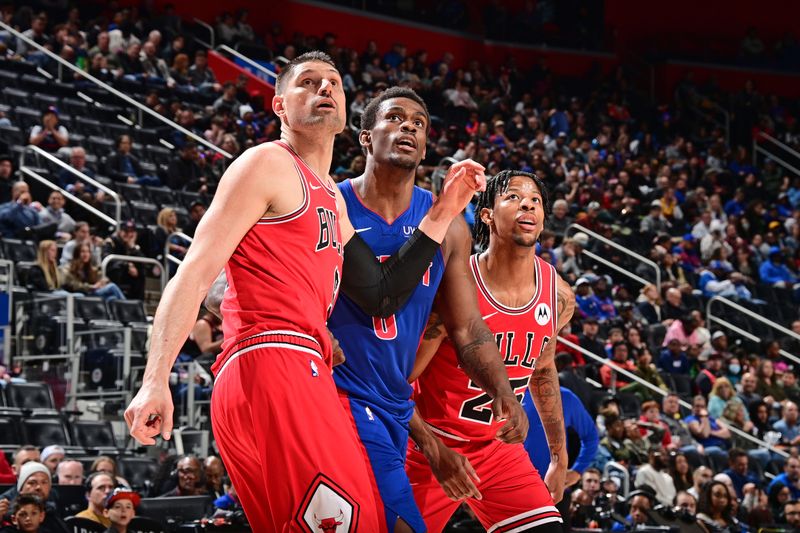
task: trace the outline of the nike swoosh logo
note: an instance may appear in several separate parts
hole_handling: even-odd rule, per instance
[[[497,312],[495,312],[488,315],[482,317],[482,318],[484,321],[488,319],[497,314],[499,313]]]
[[[323,188],[320,186],[315,186],[310,183],[309,182],[309,187],[313,190],[317,190]]]
[[[356,231],[354,232],[359,233],[373,229],[371,227],[367,227],[365,228],[360,228],[354,230]]]

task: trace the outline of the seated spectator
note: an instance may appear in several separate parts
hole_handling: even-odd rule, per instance
[[[719,481],[711,481],[704,486],[699,498],[697,520],[709,531],[738,531],[738,521],[732,512],[732,498],[725,484]]]
[[[62,533],[69,530],[59,517],[53,491],[50,470],[40,462],[30,461],[23,464],[19,470],[16,485],[0,496],[0,516],[4,516],[9,510],[10,504],[19,494],[32,494],[39,498],[45,503],[46,509],[45,519],[39,531],[43,533]]]
[[[660,316],[663,324],[669,326],[676,320],[686,316],[687,311],[682,302],[682,296],[680,290],[674,287],[671,287],[666,291],[665,296],[666,301],[662,304]]]
[[[56,107],[50,106],[43,112],[42,119],[42,124],[33,126],[29,136],[29,144],[37,146],[43,150],[53,153],[68,145],[69,141],[69,133],[66,127],[59,124],[58,117],[58,111]]]
[[[123,72],[123,78],[130,81],[139,82],[145,80],[144,71],[144,66],[140,58],[141,44],[137,42],[132,42],[126,46],[124,51],[117,52],[116,57],[118,63]]]
[[[578,279],[575,284],[576,302],[579,313],[581,318],[590,318],[600,321],[602,314],[601,305],[599,301],[592,292],[591,284],[595,277],[591,275],[587,275]]]
[[[771,493],[775,485],[780,484],[789,489],[792,501],[800,499],[800,459],[790,456],[785,461],[782,473],[776,476],[770,483],[767,488],[767,492]]]
[[[740,404],[744,410],[745,408],[744,402],[735,393],[733,386],[727,378],[723,377],[717,377],[710,390],[708,405],[708,410],[711,417],[720,418],[728,404]],[[745,414],[745,420],[749,420],[749,414]]]
[[[103,512],[103,516],[109,520],[110,524],[105,533],[127,533],[129,524],[135,516],[135,511],[141,501],[139,494],[126,488],[117,488],[112,491],[106,499]]]
[[[12,197],[11,201],[4,204],[0,205],[0,235],[5,238],[19,238],[26,229],[35,227],[41,224],[40,218],[37,210],[31,206],[32,200],[27,183],[19,181],[14,183],[11,193]]]
[[[71,238],[71,234],[74,230],[76,224],[73,218],[64,211],[65,200],[64,195],[59,191],[55,190],[50,193],[48,200],[48,206],[40,211],[39,215],[41,224],[48,224],[52,223],[57,225],[55,235],[56,239],[63,241],[67,241]]]
[[[58,464],[65,458],[65,450],[60,445],[52,445],[43,449],[40,456],[40,461],[47,466],[52,474],[55,474]]]
[[[674,500],[676,493],[675,485],[671,476],[667,471],[666,451],[662,448],[654,448],[650,450],[648,457],[648,462],[637,469],[634,483],[636,487],[649,486],[655,490],[656,499],[663,505],[667,506],[671,506]]]
[[[785,523],[785,517],[782,516],[784,507],[787,502],[793,499],[790,489],[782,482],[773,480],[767,491],[769,508],[776,523]]]
[[[755,404],[763,403],[762,396],[757,391],[758,382],[755,374],[751,371],[744,374],[742,376],[740,384],[740,390],[737,396],[742,400],[749,411]]]
[[[782,379],[783,389],[787,399],[796,403],[800,403],[800,385],[798,385],[797,368],[790,365],[782,375]]]
[[[78,248],[76,257],[65,267],[61,267],[63,276],[63,286],[69,291],[103,298],[107,301],[126,299],[124,294],[117,285],[101,275],[100,269],[92,264],[92,249],[88,243],[82,243]]]
[[[164,85],[171,88],[175,86],[175,80],[171,78],[169,68],[164,60],[157,56],[157,51],[156,46],[152,41],[147,41],[142,45],[140,55],[140,62],[145,80],[149,83]]]
[[[633,448],[633,443],[626,436],[626,431],[624,421],[620,418],[609,414],[605,419],[605,425],[607,432],[606,436],[600,441],[600,447],[606,450],[606,451],[614,461],[627,465],[637,464],[637,452]]]
[[[688,489],[687,492],[698,500],[704,486],[712,480],[713,472],[708,466],[699,466],[692,474],[693,483],[692,488]]]
[[[193,88],[190,82],[189,71],[189,56],[185,53],[176,53],[173,57],[170,73],[171,78],[175,80],[176,88],[185,91],[191,91]]]
[[[786,401],[783,407],[783,411],[782,418],[773,424],[773,429],[781,434],[781,442],[790,446],[794,446],[800,443],[800,423],[798,420],[798,406],[792,402]]]
[[[637,300],[637,309],[642,318],[650,325],[661,323],[661,308],[662,302],[656,286],[652,284],[648,284],[643,287]]]
[[[83,464],[79,461],[71,459],[65,459],[59,463],[56,469],[56,477],[58,485],[75,485],[79,486],[84,484],[84,471]]]
[[[197,457],[189,455],[181,458],[176,465],[177,477],[177,486],[172,490],[160,496],[161,497],[192,496],[204,495],[208,493],[205,484],[202,480],[202,466]]]
[[[191,85],[198,91],[205,94],[219,93],[223,87],[217,82],[214,72],[208,65],[206,52],[203,50],[199,50],[195,52],[194,63],[188,70],[188,77]]]
[[[756,373],[757,377],[757,383],[756,392],[768,403],[781,402],[786,399],[785,393],[775,374],[775,369],[772,360],[764,358],[760,360]]]
[[[205,460],[203,466],[206,479],[206,486],[209,494],[216,499],[221,497],[226,494],[226,488],[224,483],[225,473],[225,468],[220,458],[210,454]]]
[[[22,533],[39,533],[46,517],[46,507],[44,502],[38,495],[26,493],[16,497],[13,503],[11,511],[11,516],[14,529],[7,529],[5,528],[1,531],[6,532],[16,531]]]
[[[642,529],[655,524],[648,514],[654,505],[654,496],[650,490],[636,490],[629,495],[630,507],[630,512],[626,517],[626,522],[631,525],[631,529]],[[628,531],[630,529],[618,521],[616,521],[611,528],[611,531],[616,532]]]
[[[163,256],[168,237],[173,233],[183,231],[177,225],[177,214],[174,208],[165,207],[158,213],[157,220],[157,226],[153,233],[153,249],[150,256],[156,257]],[[171,237],[169,243],[169,249],[170,255],[182,260],[186,253],[189,243],[184,240],[177,237]]]
[[[105,513],[107,498],[118,485],[111,474],[101,471],[90,474],[86,481],[86,498],[88,502],[87,508],[76,515],[78,518],[85,518],[101,524],[105,527],[111,527],[111,521]]]
[[[684,419],[687,424],[690,432],[697,442],[703,445],[706,454],[726,455],[723,450],[727,449],[730,437],[730,433],[728,429],[719,425],[716,419],[710,417],[706,405],[706,400],[702,395],[696,395],[693,400],[693,405],[692,414]]]
[[[708,267],[701,271],[698,283],[698,287],[706,298],[710,298],[716,296],[748,301],[752,299],[752,294],[746,285],[747,279],[741,273],[733,271],[733,266],[727,261],[713,260],[709,262]]]
[[[660,233],[669,233],[670,228],[670,224],[663,214],[662,211],[662,205],[660,200],[653,200],[650,205],[650,212],[641,221],[639,230],[646,237],[652,238],[654,236]]]
[[[188,226],[184,231],[188,236],[193,237],[199,223],[206,212],[207,208],[206,203],[195,199],[189,207],[189,218],[190,222]]]
[[[566,233],[567,228],[573,223],[574,219],[569,214],[569,206],[565,199],[559,199],[553,202],[552,213],[548,221],[548,228],[558,236],[560,240]]]
[[[128,299],[144,299],[145,279],[147,272],[154,270],[151,266],[140,263],[121,261],[113,261],[108,267],[107,271],[109,279],[115,283],[123,292]],[[106,240],[103,247],[103,257],[114,254],[142,257],[146,257],[137,243],[138,234],[136,224],[133,220],[128,220],[120,226],[119,230],[111,237]]]
[[[39,243],[37,254],[36,268],[32,269],[29,275],[28,284],[32,286],[34,290],[64,296],[69,292],[63,289],[64,278],[62,273],[58,267],[57,259],[58,249],[55,241],[49,240],[44,240]]]
[[[759,269],[759,275],[761,282],[775,287],[786,288],[792,289],[800,280],[785,264],[783,251],[777,246],[772,246],[769,251],[768,260],[763,262]]]
[[[722,355],[718,353],[702,354],[698,355],[699,370],[695,380],[695,387],[699,393],[705,396],[710,394],[714,385],[719,379],[723,379],[722,360]],[[729,381],[727,385],[731,387],[731,395],[733,391]],[[712,414],[712,417],[717,417]]]
[[[117,463],[114,459],[108,456],[98,456],[91,465],[90,470],[90,474],[96,472],[104,472],[111,475],[116,482],[117,485],[130,486],[127,480],[123,477],[121,475],[118,470]]]
[[[596,318],[592,317],[588,317],[582,321],[582,332],[579,336],[579,343],[582,348],[602,358],[606,358],[606,354],[603,339],[598,336],[599,326]]]
[[[740,499],[744,497],[743,488],[748,483],[752,483],[759,487],[760,482],[749,470],[749,460],[746,452],[737,448],[733,448],[728,452],[729,462],[729,468],[724,471],[730,478],[736,491],[736,495]]]
[[[677,446],[682,453],[687,454],[702,454],[704,450],[702,446],[694,438],[680,411],[680,405],[678,395],[674,393],[669,393],[662,399],[662,412],[659,419],[666,425],[672,438],[672,445]]]
[[[110,154],[106,159],[105,165],[106,173],[115,181],[122,183],[133,183],[150,186],[160,186],[161,183],[158,177],[147,175],[142,168],[137,157],[131,153],[131,147],[132,145],[130,136],[124,134],[118,137],[116,145],[116,151]]]
[[[787,502],[784,506],[782,515],[785,519],[786,524],[792,527],[796,530],[800,529],[800,502],[793,498],[791,501]]]
[[[205,155],[198,152],[197,145],[192,141],[186,141],[180,150],[178,156],[170,162],[168,170],[168,179],[167,184],[171,189],[179,191],[183,190],[204,193],[209,192],[208,188],[210,171],[205,164]]]
[[[79,197],[89,203],[102,202],[105,197],[105,193],[97,189],[93,186],[76,177],[75,174],[64,168],[59,175],[58,184],[63,188]],[[76,170],[91,178],[95,178],[96,174],[93,168],[86,165],[86,152],[83,147],[77,146],[71,149],[70,158],[70,165]]]
[[[682,348],[680,341],[675,337],[668,342],[666,348],[662,349],[658,362],[658,367],[663,371],[674,374],[680,374],[688,376],[691,369],[691,364],[686,353]]]
[[[684,453],[673,451],[668,452],[668,470],[675,486],[676,491],[680,492],[684,492],[693,486],[693,481],[691,473],[691,467]],[[680,506],[677,500],[675,505]]]
[[[239,109],[242,104],[237,100],[237,87],[232,81],[228,81],[223,84],[223,91],[221,96],[217,98],[213,105],[213,111],[218,114],[224,110],[231,115],[238,113]]]
[[[13,160],[11,156],[7,154],[0,154],[0,204],[8,203],[11,199],[11,193],[14,180],[14,173]]]
[[[701,325],[700,317],[693,311],[685,314],[678,320],[673,321],[668,328],[665,337],[661,346],[667,346],[672,339],[677,339],[685,350],[690,346],[704,345],[701,331],[699,329]]]
[[[611,297],[609,287],[611,279],[608,275],[603,276],[598,276],[593,280],[592,289],[595,298],[600,308],[600,314],[598,318],[601,322],[606,321],[611,321],[619,315]]]
[[[620,389],[630,384],[632,379],[620,373],[615,372],[613,368],[620,368],[628,371],[632,373],[637,369],[634,364],[628,357],[629,353],[627,344],[623,341],[619,341],[612,346],[612,357],[608,364],[604,364],[600,370],[600,374],[603,386],[607,388],[614,388]],[[612,386],[612,376],[614,379],[614,385]]]
[[[641,415],[639,421],[639,429],[642,436],[647,437],[654,444],[659,444],[666,449],[672,446],[672,437],[667,424],[661,420],[659,405],[656,401],[650,400],[642,403],[641,410]]]
[[[59,263],[62,267],[69,265],[73,258],[75,250],[82,244],[88,244],[92,252],[92,262],[95,266],[99,266],[101,262],[101,254],[102,250],[99,245],[103,242],[100,238],[90,234],[90,228],[87,222],[80,221],[76,223],[73,233],[73,238],[64,245],[61,255]]]

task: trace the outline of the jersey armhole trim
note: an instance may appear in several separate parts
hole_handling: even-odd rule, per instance
[[[309,186],[305,177],[302,171],[295,160],[293,160],[293,164],[300,180],[303,191],[303,200],[298,208],[286,214],[271,217],[269,216],[262,216],[256,224],[257,225],[268,225],[288,222],[296,219],[304,214],[308,208],[309,204],[309,198],[310,194],[308,190]]]

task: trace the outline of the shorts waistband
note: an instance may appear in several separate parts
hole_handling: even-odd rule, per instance
[[[324,361],[322,347],[316,339],[309,335],[288,330],[273,330],[259,333],[243,339],[230,347],[229,352],[222,366],[216,374],[217,378],[233,360],[246,353],[257,349],[272,348],[279,348],[290,349],[313,355]]]

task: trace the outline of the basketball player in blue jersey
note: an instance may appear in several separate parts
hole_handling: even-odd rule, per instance
[[[450,226],[442,246],[407,303],[393,315],[385,318],[368,316],[347,296],[340,296],[327,325],[343,348],[347,360],[335,368],[334,377],[344,407],[351,415],[372,470],[378,504],[383,506],[388,532],[425,531],[425,524],[417,507],[404,467],[411,419],[414,411],[408,379],[414,366],[417,348],[426,326],[437,290],[442,285],[439,298],[445,298],[449,307],[459,309],[449,329],[465,372],[492,397],[494,414],[507,420],[497,437],[511,443],[523,442],[527,429],[527,419],[511,388],[493,336],[482,320],[468,263],[471,252],[471,235],[464,220],[458,216]],[[425,155],[429,118],[425,102],[411,89],[392,87],[371,101],[363,113],[359,140],[367,158],[365,174],[339,185],[355,229],[378,257],[393,255],[413,232],[432,203],[432,194],[415,186],[416,169]]]

